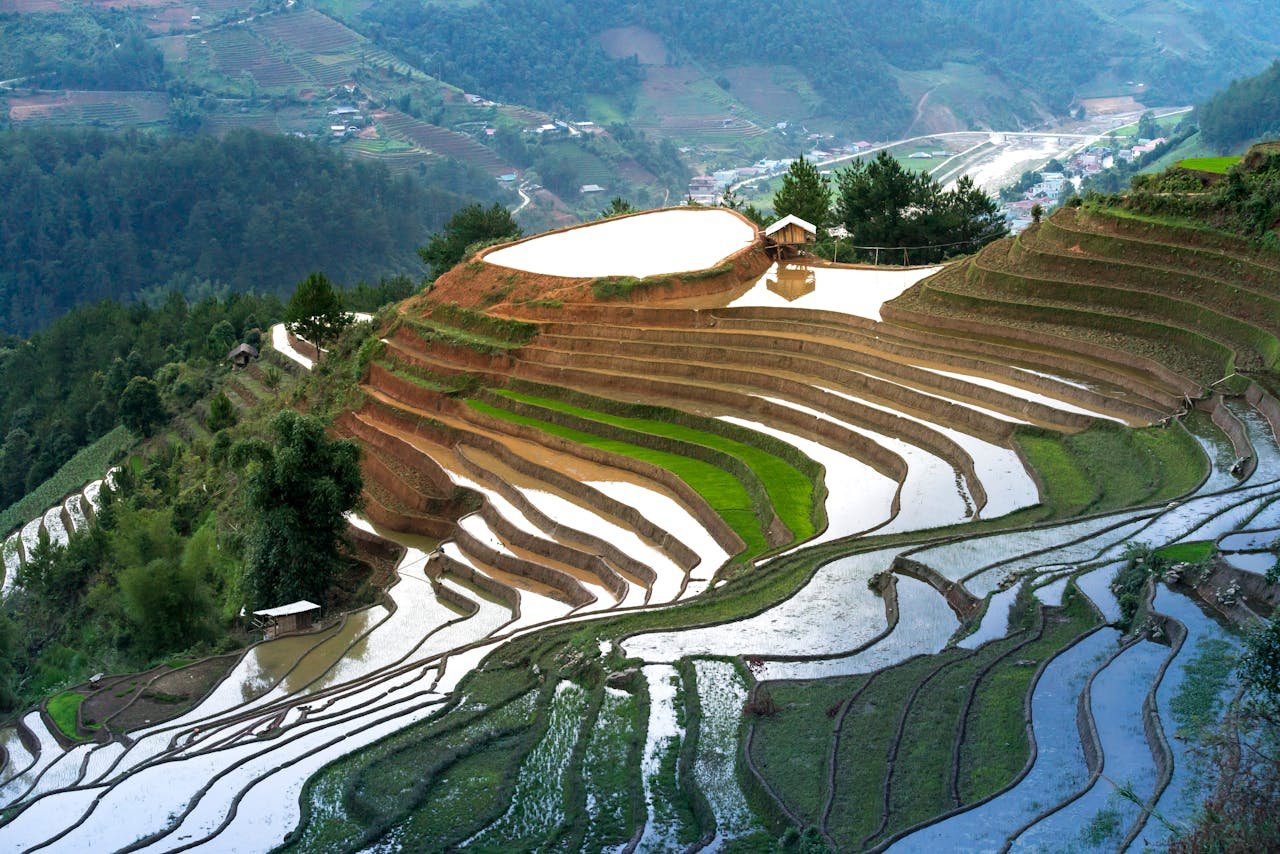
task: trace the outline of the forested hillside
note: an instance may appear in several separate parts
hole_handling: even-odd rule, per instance
[[[1247,142],[1266,137],[1280,135],[1280,60],[1259,75],[1234,81],[1225,89],[1217,93],[1199,108],[1198,115],[1203,141],[1224,154],[1240,148]]]
[[[898,86],[897,74],[942,69],[946,63],[965,63],[1026,92],[1026,101],[1011,107],[1026,118],[1034,115],[1033,103],[1061,113],[1076,99],[1144,83],[1143,100],[1153,104],[1201,98],[1242,70],[1258,68],[1275,53],[1280,26],[1258,14],[1266,5],[1253,0],[1183,4],[1174,15],[1159,4],[1085,0],[1048,4],[1011,3],[1006,0],[911,0],[890,4],[861,0],[801,0],[776,18],[741,0],[720,0],[691,4],[659,0],[644,5],[614,0],[573,0],[563,3],[492,0],[468,4],[391,0],[373,4],[353,20],[385,43],[458,84],[497,97],[550,109],[580,109],[592,93],[617,96],[626,107],[626,94],[639,76],[633,57],[610,59],[598,43],[601,31],[632,26],[651,29],[679,59],[715,68],[749,65],[788,65],[804,74],[823,101],[824,113],[843,118],[867,134],[892,135],[908,126],[915,106]]]
[[[422,270],[414,250],[460,206],[495,193],[493,182],[453,161],[439,160],[421,180],[393,176],[381,165],[348,160],[299,139],[250,131],[234,131],[221,140],[206,136],[163,138],[139,134],[49,129],[13,131],[0,136],[0,332],[29,334],[76,305],[108,298],[161,297],[170,287],[197,298],[224,291],[286,293],[311,270],[323,270],[338,282]]]

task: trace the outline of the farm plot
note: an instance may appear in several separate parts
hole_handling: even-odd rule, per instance
[[[398,112],[389,110],[374,114],[374,118],[387,135],[407,142],[427,151],[473,165],[494,175],[504,174],[515,170],[507,164],[491,149],[460,133],[420,121]]]
[[[37,121],[43,124],[80,125],[97,125],[113,127],[134,126],[164,121],[168,107],[168,96],[161,92],[66,91],[8,98],[9,118],[14,123]]]
[[[268,88],[283,88],[300,87],[309,82],[307,75],[297,67],[277,56],[269,46],[256,37],[248,29],[232,27],[208,32],[204,40],[208,42],[204,50],[210,54],[214,70],[232,80],[248,75],[260,86]]]

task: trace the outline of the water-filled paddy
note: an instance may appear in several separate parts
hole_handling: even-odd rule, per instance
[[[483,258],[489,264],[540,274],[568,277],[631,276],[636,277],[701,270],[714,267],[729,256],[749,246],[756,239],[756,228],[742,217],[725,209],[678,208],[648,212],[638,215],[593,223],[586,226],[547,234],[491,252]]]
[[[880,308],[883,303],[895,298],[908,288],[941,268],[936,266],[900,269],[846,268],[788,263],[773,266],[747,291],[728,302],[728,307],[781,307],[830,311],[880,320]]]

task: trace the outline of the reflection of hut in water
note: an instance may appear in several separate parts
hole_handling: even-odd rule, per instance
[[[816,226],[794,215],[787,215],[766,228],[764,233],[768,246],[774,249],[778,256],[798,254],[804,246],[815,243],[817,238],[817,230]]]
[[[770,278],[766,280],[766,286],[768,290],[780,296],[788,301],[793,301],[814,291],[816,286],[816,277],[813,269],[800,266],[779,266],[776,279]]]

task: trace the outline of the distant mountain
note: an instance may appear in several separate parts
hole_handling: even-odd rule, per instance
[[[485,95],[553,110],[600,110],[600,97],[625,115],[646,98],[644,66],[693,65],[711,73],[756,68],[760,85],[777,84],[780,69],[803,78],[792,90],[816,94],[816,114],[840,120],[856,133],[887,138],[903,133],[929,105],[947,112],[960,125],[1014,120],[1033,121],[1045,111],[1061,114],[1082,98],[1135,94],[1147,105],[1197,101],[1239,74],[1255,72],[1280,51],[1280,14],[1268,0],[1193,0],[1172,4],[1158,0],[1062,0],[1053,4],[990,0],[802,0],[774,7],[738,0],[651,0],[640,5],[626,0],[485,0],[464,4],[431,0],[383,0],[367,7],[349,22],[444,78]],[[715,78],[730,93],[752,82],[729,88],[738,78],[726,73]],[[610,38],[621,29],[630,38]]]

